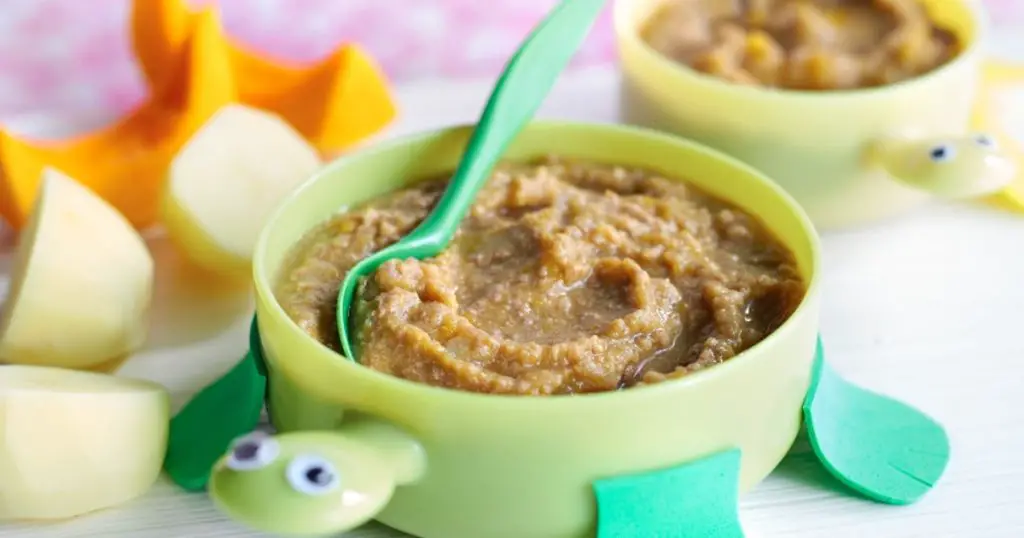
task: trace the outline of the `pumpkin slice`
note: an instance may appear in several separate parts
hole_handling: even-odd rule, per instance
[[[220,28],[210,46],[210,53],[227,55],[231,78],[237,90],[239,102],[275,113],[293,126],[323,154],[334,154],[348,148],[385,127],[396,115],[395,103],[386,78],[372,57],[356,44],[344,44],[320,61],[303,65],[282,61],[253,51],[234,42]],[[133,45],[140,67],[155,88],[167,87],[171,95],[182,90],[173,88],[173,81],[183,80],[169,72],[180,58],[183,38],[199,15],[189,10],[185,0],[135,0],[133,11]]]
[[[162,93],[109,126],[69,140],[45,142],[27,140],[6,132],[0,132],[0,165],[4,169],[0,181],[0,215],[16,229],[23,226],[34,203],[43,169],[49,167],[58,169],[75,178],[116,208],[139,230],[156,223],[161,188],[170,160],[192,133],[223,105],[235,100],[235,92],[227,58],[223,50],[217,47],[220,25],[216,12],[209,10],[197,15],[194,27],[185,44],[184,61],[168,67],[173,83],[164,88],[150,88]]]

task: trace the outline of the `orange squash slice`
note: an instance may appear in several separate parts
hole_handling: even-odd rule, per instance
[[[167,167],[172,157],[197,128],[222,106],[236,100],[227,57],[210,43],[218,37],[220,24],[211,10],[200,16],[185,45],[186,53],[176,65],[171,66],[176,80],[187,81],[187,94],[165,95],[149,100],[119,121],[105,128],[74,139],[56,142],[37,142],[20,139],[6,132],[0,132],[0,164],[4,171],[0,183],[3,217],[16,229],[23,225],[37,197],[44,167],[53,167],[78,180],[116,208],[138,229],[155,223],[158,213],[158,202]]]
[[[323,154],[332,154],[380,130],[395,117],[396,108],[386,80],[373,59],[355,45],[344,45],[319,62],[304,66],[275,61],[237,44],[221,34],[217,42],[225,51],[232,69],[239,102],[275,113],[287,121]],[[181,40],[182,28],[187,27],[191,15],[181,0],[136,0],[134,15],[136,29],[135,42],[139,62],[150,83],[156,87],[167,83],[160,67],[174,61],[176,49],[173,44]]]
[[[134,0],[132,16],[133,45],[140,68],[149,86],[149,100],[111,126],[72,139],[48,142],[21,139],[9,133],[0,132],[0,216],[16,229],[23,226],[37,196],[43,168],[51,166],[78,180],[123,213],[134,226],[142,229],[157,222],[160,194],[170,160],[197,129],[221,107],[234,101],[273,112],[285,119],[322,154],[335,154],[386,126],[397,113],[385,79],[373,60],[355,45],[343,45],[325,59],[309,67],[276,63],[227,40],[213,8],[190,13],[181,0]]]

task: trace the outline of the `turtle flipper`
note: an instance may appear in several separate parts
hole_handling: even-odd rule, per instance
[[[206,487],[213,465],[226,451],[234,439],[253,430],[259,422],[266,392],[266,380],[259,372],[258,359],[250,352],[228,372],[200,391],[171,419],[164,468],[174,482],[188,491],[200,491]]]
[[[734,449],[715,454],[677,467],[639,474],[602,479],[594,483],[598,507],[598,521],[597,538],[743,538],[744,534],[738,518],[738,492],[740,461],[740,450]]]
[[[250,325],[250,350],[240,362],[228,372],[203,389],[171,420],[164,469],[174,482],[188,491],[201,491],[206,487],[213,465],[229,448],[233,440],[255,428],[259,422],[266,398],[268,382],[266,366],[255,317]]]
[[[804,413],[811,445],[822,464],[836,478],[855,491],[877,502],[899,505],[914,503],[933,488],[944,472],[950,456],[949,438],[940,424],[911,406],[859,387],[845,380],[825,361],[821,342],[819,338],[811,387],[804,405]]]

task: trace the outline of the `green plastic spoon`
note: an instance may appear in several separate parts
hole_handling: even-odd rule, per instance
[[[351,268],[340,285],[337,306],[337,323],[342,350],[349,359],[356,360],[352,338],[349,329],[351,307],[360,280],[372,273],[386,260],[413,258],[420,259],[436,256],[449,244],[481,187],[508,146],[539,107],[557,78],[584,39],[604,5],[605,0],[564,0],[538,25],[507,64],[494,89],[479,120],[456,171],[434,209],[420,225],[398,242],[362,260]]]
[[[813,450],[824,467],[842,483],[871,500],[883,503],[901,505],[913,503],[934,487],[946,468],[950,453],[949,441],[943,427],[919,411],[903,403],[858,387],[841,377],[824,359],[823,347],[819,338],[811,385],[803,407],[808,434]]]

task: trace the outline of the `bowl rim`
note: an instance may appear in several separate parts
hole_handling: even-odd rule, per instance
[[[515,394],[481,393],[435,386],[405,379],[374,370],[342,356],[300,329],[286,313],[274,295],[272,281],[275,275],[264,272],[269,238],[286,211],[313,185],[341,174],[350,161],[396,151],[415,142],[436,139],[473,128],[474,123],[462,123],[429,129],[384,140],[339,157],[327,164],[281,201],[264,225],[254,250],[252,276],[258,311],[261,304],[275,322],[324,355],[337,362],[331,366],[338,370],[352,370],[351,375],[360,376],[373,383],[380,394],[400,392],[408,400],[445,399],[451,404],[507,409],[514,406],[517,411],[575,409],[579,406],[620,405],[658,399],[671,392],[692,390],[696,386],[709,384],[761,357],[780,340],[804,326],[809,316],[817,317],[817,304],[821,293],[822,267],[820,237],[806,212],[784,189],[762,172],[727,154],[694,141],[643,127],[618,124],[567,120],[534,120],[524,130],[581,130],[601,136],[618,134],[671,146],[677,151],[701,153],[764,184],[797,221],[810,254],[806,264],[809,276],[803,297],[791,316],[766,338],[726,361],[679,378],[631,389],[537,397]],[[771,222],[763,222],[773,233],[775,227]],[[817,330],[819,321],[815,318],[812,322]],[[298,380],[291,380],[298,386],[303,386]],[[269,364],[268,371],[273,371],[273,364]],[[261,332],[261,340],[267,337]]]
[[[747,86],[726,81],[718,77],[700,72],[666,57],[652,48],[640,37],[639,26],[629,20],[630,11],[638,0],[614,0],[613,13],[613,28],[620,51],[625,43],[634,48],[649,62],[657,66],[660,73],[671,77],[670,84],[685,83],[699,85],[710,91],[724,93],[727,98],[763,99],[775,102],[808,105],[807,99],[817,104],[832,104],[838,101],[888,99],[895,93],[913,92],[933,84],[941,83],[948,73],[953,72],[972,62],[982,54],[986,41],[991,34],[990,18],[979,0],[940,0],[944,2],[957,2],[970,16],[969,22],[974,35],[960,53],[948,62],[924,74],[881,86],[847,89],[819,90],[809,90]],[[651,0],[652,3],[663,4],[672,0]],[[795,99],[805,102],[792,103]]]

